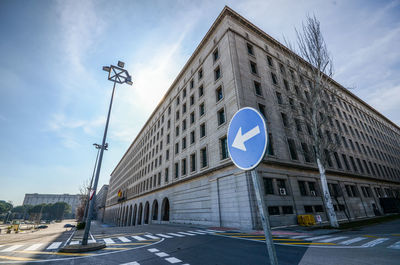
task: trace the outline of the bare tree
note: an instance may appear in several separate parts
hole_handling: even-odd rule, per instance
[[[90,180],[87,180],[83,182],[79,189],[80,197],[80,203],[76,210],[76,218],[78,222],[84,222],[83,218],[85,214],[85,210],[87,202],[88,193],[90,185]]]
[[[294,85],[292,90],[285,84],[285,92],[288,97],[288,105],[294,117],[295,127],[300,127],[305,128],[308,135],[303,137],[301,145],[299,149],[302,151],[307,162],[315,162],[318,167],[322,186],[323,198],[329,220],[332,227],[338,227],[338,221],[333,206],[325,174],[325,169],[327,165],[331,166],[332,162],[331,157],[340,144],[340,140],[337,135],[332,136],[333,121],[331,116],[334,112],[335,96],[338,92],[333,86],[333,63],[328,51],[320,29],[320,24],[315,16],[307,16],[306,22],[302,24],[301,30],[296,30],[297,39],[296,48],[290,42],[286,41],[286,45],[293,53],[288,54],[288,61],[290,64],[290,75]],[[286,75],[283,65],[280,65],[280,72]]]

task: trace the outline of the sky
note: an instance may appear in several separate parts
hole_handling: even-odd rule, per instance
[[[400,126],[400,1],[357,1],[337,0],[333,1],[305,0],[193,1],[150,1],[127,0],[111,1],[89,0],[82,1],[18,0],[0,0],[0,200],[12,201],[14,205],[22,204],[25,193],[78,194],[85,181],[91,178],[97,151],[92,144],[101,143],[112,86],[101,66],[116,64],[120,59],[133,78],[133,85],[117,85],[107,141],[110,149],[105,152],[98,187],[108,183],[111,173],[150,115],[225,5],[230,7],[277,40],[295,41],[295,27],[299,28],[308,14],[314,14],[320,21],[323,34],[335,65],[334,79]]]

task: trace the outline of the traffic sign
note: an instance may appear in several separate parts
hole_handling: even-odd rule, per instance
[[[256,110],[250,107],[246,107],[237,111],[231,120],[229,125],[227,138],[229,154],[234,164],[241,169],[246,170],[250,170],[256,167],[264,157],[268,141],[267,129],[264,117]]]

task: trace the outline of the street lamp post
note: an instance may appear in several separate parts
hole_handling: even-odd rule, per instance
[[[87,199],[85,207],[84,215],[83,220],[85,222],[87,218],[87,215],[90,198],[90,192],[92,189],[93,182],[96,170],[96,168],[100,151],[101,147],[101,145],[94,143],[95,148],[98,149],[98,150],[93,171],[91,180],[90,185],[88,188],[88,192]],[[108,150],[108,145],[106,142],[105,150]]]
[[[96,198],[96,191],[99,177],[100,173],[103,155],[105,147],[108,128],[110,116],[116,84],[117,83],[121,84],[126,83],[129,85],[132,85],[132,80],[127,70],[123,69],[125,64],[119,60],[117,66],[112,65],[108,66],[104,66],[103,69],[104,71],[108,72],[108,80],[114,82],[110,103],[106,123],[103,138],[100,151],[97,167],[95,178],[93,186],[93,192],[92,199],[90,200],[88,212],[85,227],[84,235],[82,241],[82,245],[87,245],[90,228],[91,224],[91,220],[94,206]]]

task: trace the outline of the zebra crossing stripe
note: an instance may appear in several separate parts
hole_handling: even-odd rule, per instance
[[[373,247],[386,241],[390,239],[388,238],[380,238],[376,239],[372,241],[366,243],[361,246],[363,247]]]
[[[173,238],[173,237],[168,235],[162,234],[155,234],[158,236],[165,238]]]
[[[71,240],[70,245],[78,245],[79,243],[79,241],[72,241]]]
[[[139,263],[135,261],[136,262],[132,262],[120,264],[121,265],[141,265]]]
[[[184,235],[194,236],[194,234],[183,232],[177,232]]]
[[[387,248],[397,249],[400,249],[400,241],[397,242]]]
[[[348,245],[364,240],[368,238],[363,237],[355,237],[357,238],[354,238],[338,243],[344,245]]]
[[[89,238],[88,243],[96,243],[96,240],[92,239],[90,239]]]
[[[332,236],[326,235],[324,236],[320,236],[308,238],[306,238],[303,240],[312,241],[322,239],[327,238]]]
[[[1,252],[4,252],[13,251],[23,246],[24,245],[14,245],[12,246],[11,246],[5,249],[1,250]]]
[[[131,240],[130,240],[125,237],[118,237],[119,240],[125,243],[126,242],[131,242]]]
[[[346,236],[342,236],[340,237],[336,237],[325,239],[319,242],[323,243],[327,243],[340,240],[347,238],[349,237]]]
[[[157,255],[159,257],[166,257],[170,255],[164,252],[159,252],[154,254]]]
[[[147,250],[152,253],[157,252],[159,252],[159,250],[155,248],[152,248]]]
[[[25,250],[31,251],[39,249],[43,244],[41,243],[37,243],[39,244],[34,244],[29,247],[26,249]]]
[[[168,235],[170,235],[180,237],[184,237],[184,235],[173,233],[168,233]]]
[[[170,263],[175,264],[173,263],[178,263],[182,262],[182,261],[174,257],[172,257],[164,259]]]
[[[53,242],[49,247],[48,245],[47,250],[58,249],[62,243],[63,242]]]
[[[290,238],[292,239],[299,239],[308,237],[310,236],[300,235],[298,236],[294,236]]]
[[[152,239],[158,239],[160,238],[152,235],[144,235],[144,236],[149,238]]]
[[[142,237],[138,236],[133,236],[131,237],[139,241],[145,241],[146,239]]]
[[[110,238],[105,238],[103,239],[106,244],[111,244],[116,243]]]
[[[187,232],[201,235],[205,235],[207,233],[201,232],[191,231],[187,231]]]
[[[213,233],[219,232],[223,232],[224,231],[212,230],[208,229],[204,231],[208,232]]]

